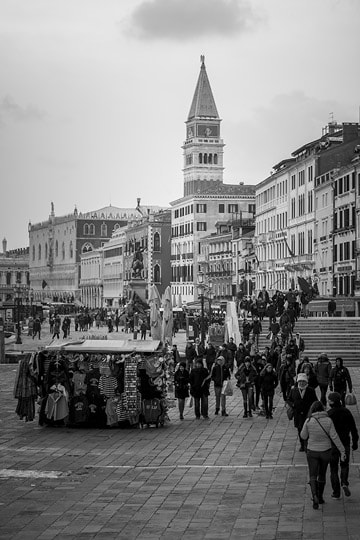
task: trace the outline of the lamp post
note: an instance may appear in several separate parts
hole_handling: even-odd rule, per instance
[[[198,293],[200,298],[201,304],[201,317],[200,321],[201,335],[201,343],[204,347],[205,341],[205,324],[204,303],[204,294],[205,288],[204,279],[204,275],[202,271],[199,271],[197,277],[197,283]]]
[[[33,314],[33,307],[34,295],[34,291],[31,287],[30,292],[30,315],[32,318]]]
[[[19,281],[17,281],[15,287],[15,291],[16,321],[17,321],[16,326],[16,333],[17,335],[15,344],[22,344],[21,335],[20,315],[21,295],[21,285]]]
[[[212,314],[212,282],[209,282],[208,288],[208,292],[209,308],[209,324],[211,324]]]

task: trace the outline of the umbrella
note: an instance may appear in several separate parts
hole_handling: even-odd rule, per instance
[[[163,309],[163,317],[162,326],[161,339],[163,343],[167,342],[172,345],[173,329],[173,314],[172,309],[171,290],[169,285],[164,292],[162,305]]]
[[[150,329],[151,335],[153,340],[161,340],[161,320],[160,309],[161,301],[159,292],[156,285],[151,285],[149,293],[149,297],[148,301],[150,306]]]

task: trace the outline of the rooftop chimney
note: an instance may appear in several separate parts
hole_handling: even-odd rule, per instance
[[[346,143],[356,139],[359,138],[359,124],[357,123],[343,123],[343,143]]]
[[[137,208],[141,207],[140,206],[141,198],[137,198]]]
[[[7,241],[5,237],[2,241],[3,251],[4,254],[6,254],[7,250]]]

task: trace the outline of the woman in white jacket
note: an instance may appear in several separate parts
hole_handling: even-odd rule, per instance
[[[321,401],[315,401],[311,406],[309,410],[308,418],[305,422],[300,434],[302,439],[307,440],[307,460],[308,464],[313,504],[313,509],[318,509],[320,504],[324,503],[323,496],[326,480],[326,472],[330,459],[333,445],[335,445],[341,454],[341,460],[345,459],[345,449],[338,436],[333,423],[327,414]]]

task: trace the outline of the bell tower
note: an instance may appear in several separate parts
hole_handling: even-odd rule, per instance
[[[223,153],[224,143],[220,136],[220,120],[205,67],[205,56],[200,56],[201,65],[200,72],[186,124],[186,138],[182,147],[184,158],[184,196],[190,195],[204,191],[210,185],[223,183]]]

